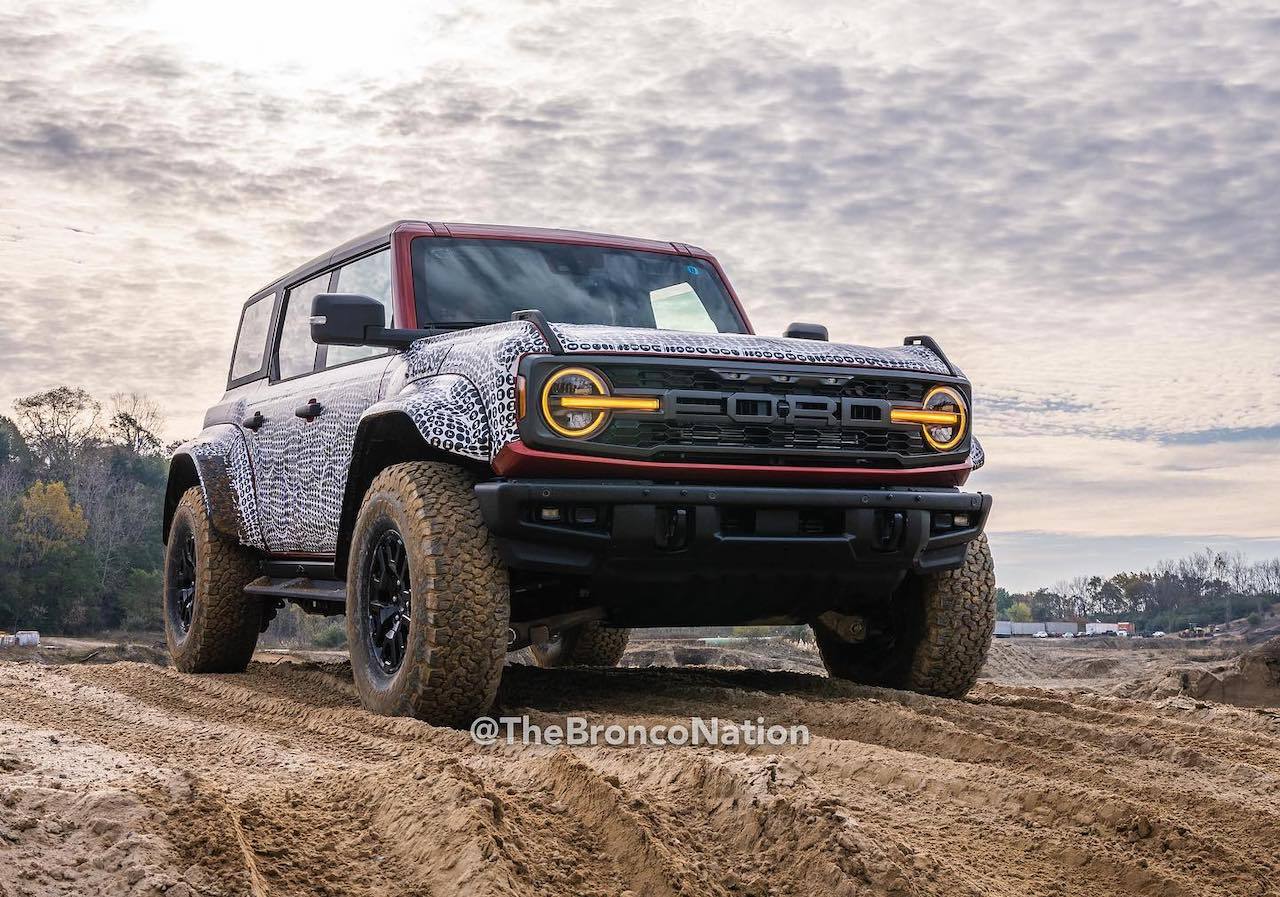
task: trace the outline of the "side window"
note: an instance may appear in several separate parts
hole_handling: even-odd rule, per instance
[[[334,292],[365,295],[377,299],[384,305],[384,325],[390,327],[394,325],[391,292],[390,250],[383,250],[351,262],[339,269],[337,283]],[[385,349],[368,346],[328,346],[327,351],[326,368],[385,353]]]
[[[314,296],[327,291],[331,273],[325,273],[292,288],[288,293],[284,319],[278,346],[278,372],[280,379],[287,379],[315,371],[318,345],[311,340],[310,331],[311,304]]]
[[[255,300],[245,307],[237,335],[231,368],[230,380],[234,382],[253,375],[262,373],[266,355],[269,330],[274,310],[276,295],[272,293]]]

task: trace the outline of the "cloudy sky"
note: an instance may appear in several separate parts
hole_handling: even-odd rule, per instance
[[[235,316],[250,291],[346,238],[396,217],[576,227],[699,243],[720,255],[762,333],[779,333],[791,319],[825,321],[839,340],[889,346],[914,333],[932,333],[976,383],[976,422],[990,462],[970,483],[997,496],[992,538],[1004,584],[1017,588],[1145,564],[1207,544],[1263,556],[1280,553],[1280,8],[1216,2],[759,3],[363,3],[331,16],[323,4],[145,2],[96,5],[0,0],[0,413],[17,396],[66,382],[100,393],[143,390],[163,403],[171,437],[190,435],[223,387]]]

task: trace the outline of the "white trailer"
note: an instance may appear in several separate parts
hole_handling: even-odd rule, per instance
[[[1069,634],[1074,636],[1079,630],[1078,624],[1074,622],[1070,622],[1051,621],[1041,624],[1042,628],[1051,636],[1063,636]]]

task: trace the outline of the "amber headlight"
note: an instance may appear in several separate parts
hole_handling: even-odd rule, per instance
[[[660,410],[660,399],[652,396],[612,396],[607,383],[601,375],[587,368],[569,367],[554,372],[543,385],[541,396],[541,407],[544,419],[550,428],[559,435],[574,438],[585,438],[602,429],[612,411],[632,411],[651,412]]]
[[[956,389],[948,386],[935,386],[925,396],[920,409],[893,408],[889,417],[893,423],[914,423],[920,425],[926,442],[937,451],[947,451],[957,446],[964,438],[966,427],[966,409],[963,397]]]

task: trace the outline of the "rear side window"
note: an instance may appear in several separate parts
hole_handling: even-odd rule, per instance
[[[335,292],[364,295],[378,300],[384,306],[384,326],[390,327],[394,326],[391,290],[390,250],[383,250],[348,263],[339,269]],[[385,353],[387,349],[370,346],[334,346],[327,346],[326,368]]]
[[[275,294],[269,294],[253,301],[244,308],[236,340],[231,369],[230,380],[234,383],[262,374],[267,351],[268,333],[274,310]]]
[[[310,331],[311,303],[314,296],[327,291],[331,273],[327,272],[292,288],[289,292],[278,347],[277,370],[280,380],[311,373],[315,370],[318,345],[311,340]]]

